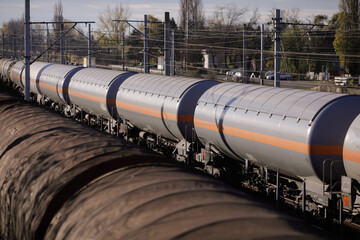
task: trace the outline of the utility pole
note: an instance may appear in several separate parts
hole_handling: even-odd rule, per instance
[[[164,67],[165,75],[169,76],[170,74],[170,17],[169,12],[165,12],[164,32]]]
[[[64,41],[64,37],[62,37],[60,43],[60,56],[61,64],[65,64],[64,51],[64,45],[65,47]],[[64,31],[64,25],[62,22],[60,25],[60,34],[62,35]]]
[[[148,64],[148,36],[147,19],[147,15],[144,15],[144,46],[144,73],[149,73]]]
[[[280,87],[280,49],[281,29],[281,25],[280,9],[276,9],[276,18],[272,20],[275,20],[275,32],[274,59],[274,87]]]
[[[68,59],[69,57],[68,61],[71,62],[72,62],[72,58],[71,43],[71,39],[69,35],[67,39],[68,39],[67,50],[68,48]]]
[[[86,67],[91,68],[91,25],[89,22],[88,27],[88,35],[89,33],[88,42],[88,60],[87,64],[88,66]]]
[[[185,31],[185,60],[185,64],[186,72],[188,69],[188,51],[189,35],[189,0],[186,0],[186,8]]]
[[[13,54],[15,58],[17,57],[16,54],[16,36],[17,32],[15,31],[14,30],[13,41]]]
[[[5,55],[4,48],[5,50],[5,39],[4,32],[2,32],[2,57],[6,56]]]
[[[246,44],[246,26],[244,23],[243,28],[243,74],[242,79],[243,77],[243,83],[247,83],[247,61]]]
[[[24,32],[25,40],[24,38],[25,46],[25,85],[25,99],[26,101],[30,101],[30,53],[30,0],[25,0],[25,34]]]
[[[116,64],[119,64],[120,58],[119,51],[120,39],[120,35],[118,34],[116,34]],[[118,29],[115,31],[118,32]]]
[[[171,60],[170,71],[170,75],[173,76],[175,75],[175,32],[176,31],[172,30],[171,35],[172,35],[171,50]]]
[[[122,70],[125,71],[125,34],[123,31],[122,36]]]
[[[260,85],[264,85],[264,24],[262,24],[261,27],[261,52],[260,69]]]

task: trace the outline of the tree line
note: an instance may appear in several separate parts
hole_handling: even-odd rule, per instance
[[[175,33],[175,58],[180,68],[188,68],[195,72],[203,72],[203,49],[213,58],[221,59],[221,64],[205,71],[219,71],[223,69],[232,69],[244,66],[252,72],[258,72],[260,68],[260,15],[257,9],[250,9],[239,7],[235,3],[227,5],[218,6],[212,15],[205,17],[202,0],[179,0],[179,21],[171,19],[171,28]],[[360,59],[358,43],[360,39],[359,28],[360,17],[359,0],[339,0],[339,12],[331,16],[323,15],[316,15],[312,20],[301,20],[299,9],[282,10],[281,39],[281,71],[286,71],[300,77],[309,72],[321,72],[330,71],[347,73],[356,76],[360,74]],[[136,25],[134,29],[125,22],[114,22],[113,19],[126,20],[131,18],[129,7],[118,3],[114,8],[109,6],[98,15],[97,28],[93,34],[93,54],[97,59],[97,63],[105,65],[112,64],[120,64],[125,60],[128,65],[141,65],[143,60],[143,24]],[[3,55],[21,57],[23,50],[23,17],[5,22],[1,29],[2,35]],[[158,57],[163,55],[164,37],[164,30],[161,20],[152,15],[148,15],[149,47],[150,64],[155,67]],[[77,28],[69,33],[65,39],[67,62],[80,61],[82,57],[87,55],[87,37],[83,29]],[[36,55],[43,51],[48,43],[56,40],[60,35],[60,24],[52,24],[48,34],[44,26],[32,25],[32,52]],[[273,21],[275,9],[271,9],[265,27],[265,62],[266,70],[273,70]],[[53,47],[48,55],[44,55],[44,60],[59,61],[59,43]],[[62,2],[58,1],[54,6],[54,21],[63,21]],[[123,46],[122,34],[125,33],[125,59],[122,57]],[[243,43],[244,32],[246,32],[246,47]],[[242,59],[244,46],[246,50],[246,58]],[[64,25],[66,30],[71,25]]]

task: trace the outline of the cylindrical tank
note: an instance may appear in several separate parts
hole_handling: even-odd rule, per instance
[[[42,72],[39,80],[39,84],[40,90],[42,94],[48,97],[53,101],[65,104],[70,104],[70,102],[68,94],[68,90],[71,77],[78,71],[83,68],[82,67],[66,65],[58,64],[54,64],[49,66]]]
[[[22,88],[24,88],[24,86],[21,79],[22,73],[24,69],[24,63],[23,61],[19,61],[15,63],[11,69],[11,73],[10,78],[13,83],[18,86]]]
[[[60,116],[35,106],[19,102],[1,94],[0,96],[0,143],[0,236],[6,239],[41,239],[54,216],[64,203],[83,187],[104,174],[131,165],[154,162],[158,163],[170,161],[161,156],[154,154],[149,151],[90,128],[85,127],[75,121]]]
[[[200,239],[206,236],[207,239],[279,239],[284,238],[321,239],[316,233],[296,219],[283,215],[222,183],[212,178],[177,165],[172,161],[134,145],[120,140],[35,106],[23,103],[6,95],[0,94],[0,184],[0,236],[5,239]]]
[[[356,118],[352,123],[350,127],[347,132],[344,143],[343,155],[345,168],[348,177],[355,179],[360,183],[360,115],[356,117]]]
[[[342,147],[346,132],[353,120],[359,113],[360,96],[354,96],[302,90],[229,83],[222,83],[210,89],[199,99],[195,114],[195,123],[196,133],[204,145],[212,145],[227,155],[240,160],[249,160],[254,163],[291,176],[303,178],[320,183],[323,178],[328,182],[330,162],[335,161],[339,175],[345,174],[342,162]],[[325,174],[323,177],[323,165]]]
[[[93,239],[230,239],[285,239],[311,239],[316,237],[297,221],[274,212],[269,208],[217,181],[216,180],[183,168],[174,166],[158,165],[151,166],[143,165],[118,170],[94,181],[85,187],[66,203],[55,217],[46,235],[46,239],[65,239],[70,240]]]
[[[106,118],[116,118],[116,108],[115,104],[116,94],[121,83],[130,76],[135,73],[129,73],[102,69],[88,68],[84,68],[74,74],[71,78],[69,85],[69,98],[71,103],[80,106],[85,111],[95,115],[102,116]]]
[[[52,63],[40,62],[35,62],[30,65],[30,92],[37,94],[41,94],[40,90],[39,81],[41,74],[46,68],[52,65]],[[24,69],[21,73],[21,79],[20,77],[21,85],[24,86],[25,86],[25,67]]]
[[[10,59],[6,59],[3,63],[3,64],[1,68],[1,74],[3,78],[3,80],[10,80],[10,70],[12,66],[17,62],[15,61]]]
[[[10,60],[9,59],[3,58],[1,58],[0,61],[0,77],[3,78],[4,78],[5,74],[4,73],[4,69],[3,69],[6,62]]]
[[[35,62],[30,65],[30,92],[31,92],[35,94],[41,94],[39,84],[39,80],[42,73],[46,68],[52,65],[52,63],[40,62]],[[21,79],[20,77],[21,85],[24,86],[25,86],[25,71],[24,69],[21,73]]]
[[[196,79],[172,77],[144,74],[137,74],[130,77],[122,83],[117,94],[116,101],[116,106],[120,117],[129,121],[138,128],[161,136],[172,140],[191,139],[191,131],[193,127],[193,122],[194,112],[197,101],[204,92],[209,88],[219,83],[215,81],[204,81]]]

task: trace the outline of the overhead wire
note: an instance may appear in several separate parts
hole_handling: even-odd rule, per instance
[[[201,50],[208,49],[214,51],[218,54],[222,54],[230,52],[240,53],[244,50],[242,47],[242,29],[240,26],[237,31],[233,30],[230,33],[220,29],[202,29],[191,32],[187,50],[191,53],[195,53],[201,55]],[[340,57],[345,57],[350,58],[348,62],[360,63],[359,55],[346,53],[342,54],[336,53],[334,49],[330,47],[324,46],[309,45],[304,48],[300,48],[300,51],[296,51],[297,47],[292,47],[285,51],[286,59],[292,60],[303,61],[325,62]],[[360,33],[354,33],[354,30],[336,32],[335,30],[321,29],[315,29],[312,33],[305,37],[312,38],[307,42],[318,39],[327,39],[331,40],[335,38],[335,33],[353,33],[348,39],[353,39],[360,36]],[[175,43],[175,51],[186,51],[186,44],[178,37],[185,33],[182,29],[178,29],[177,36]],[[247,41],[255,42],[260,42],[260,30],[247,30]],[[284,32],[283,35],[288,39],[299,39],[299,34],[303,34],[305,30],[300,28],[299,30],[291,29],[291,32]],[[80,43],[71,44],[69,50],[76,52],[87,51],[87,46]],[[126,53],[125,56],[130,57],[140,55],[144,46],[131,46],[127,45],[126,47],[140,52],[136,53]],[[164,39],[160,33],[154,35],[148,39],[151,45],[155,42],[163,43]],[[110,49],[109,45],[120,42],[113,39],[104,39],[106,40],[98,45],[100,50],[102,46]],[[142,44],[143,36],[127,34],[127,41],[135,41]],[[246,48],[247,54],[261,54],[260,46]],[[115,32],[103,31],[93,31],[93,34],[112,34]],[[99,58],[106,61],[106,53],[99,50]],[[164,28],[156,27],[148,29],[151,31],[163,31]],[[272,49],[266,49],[263,54],[273,54]],[[268,31],[266,33],[267,38],[272,38],[272,32]],[[21,41],[12,47],[21,48]],[[41,43],[37,43],[32,46],[36,48],[41,47]],[[149,52],[150,57],[156,58],[158,55]],[[19,38],[23,35],[21,33],[14,35],[14,38]],[[233,64],[241,65],[245,61],[237,61]],[[111,50],[121,48],[121,46],[112,46]],[[253,59],[245,62],[246,63],[253,61],[258,62],[258,59]],[[40,33],[37,34],[46,40],[46,37]],[[37,31],[48,31],[45,29],[37,29]],[[206,41],[210,41],[210,43],[202,43]],[[221,41],[215,40],[220,37]],[[8,40],[6,44],[11,45]],[[77,39],[82,40],[79,36]],[[52,33],[55,30],[51,29]]]

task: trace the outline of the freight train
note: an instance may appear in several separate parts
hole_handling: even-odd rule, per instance
[[[33,104],[25,103],[14,97],[0,92],[0,182],[0,239],[65,239],[69,240],[90,239],[268,239],[324,239],[319,233],[294,218],[281,214],[223,183],[200,172],[180,165],[175,161],[136,145],[82,125],[73,120],[51,112]]]
[[[286,201],[303,210],[318,216],[327,217],[337,214],[341,222],[344,217],[352,218],[359,210],[360,172],[360,96],[357,96],[253,85],[178,77],[172,77],[65,65],[41,62],[35,62],[31,65],[30,78],[30,89],[33,101],[52,106],[67,115],[74,117],[117,135],[121,135],[128,140],[171,155],[178,160],[192,165],[218,177],[229,178],[268,194],[274,194],[277,201]],[[8,85],[12,85],[22,93],[24,86],[24,62],[3,58],[0,63],[1,76]]]

